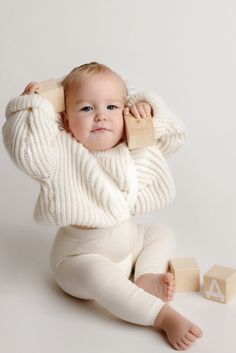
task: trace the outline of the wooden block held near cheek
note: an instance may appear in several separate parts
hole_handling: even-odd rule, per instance
[[[138,119],[133,117],[131,114],[128,114],[124,116],[126,137],[128,147],[130,150],[133,149],[145,147],[151,145],[153,145],[155,141],[154,131],[153,118],[151,117]]]
[[[54,107],[56,112],[59,113],[65,111],[65,103],[64,90],[62,85],[61,84],[61,80],[63,79],[48,79],[50,80],[40,82],[40,88],[38,92],[40,95],[47,99],[52,103]]]

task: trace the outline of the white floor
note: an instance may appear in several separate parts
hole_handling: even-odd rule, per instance
[[[0,293],[0,352],[7,353],[68,353],[129,352],[141,353],[174,352],[162,335],[147,327],[138,326],[118,320],[93,302],[87,302],[73,298],[63,293],[54,282],[49,269],[48,260],[51,245],[54,237],[55,229],[30,224],[23,226],[1,226],[0,263],[1,288]],[[226,305],[217,303],[204,299],[200,293],[191,293],[177,294],[172,306],[201,326],[205,333],[203,338],[188,351],[192,352],[234,353],[236,342],[235,326],[236,322],[236,298]],[[203,273],[208,269],[203,262],[198,248],[200,267]]]

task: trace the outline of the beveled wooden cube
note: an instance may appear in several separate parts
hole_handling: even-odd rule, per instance
[[[231,268],[217,265],[214,265],[210,270],[205,273],[204,278],[204,294],[205,298],[222,303],[228,303],[236,294],[236,269]]]
[[[145,146],[153,145],[155,142],[154,130],[153,119],[152,117],[144,118],[138,118],[138,119],[134,117],[130,114],[125,114],[124,118],[125,122],[125,126],[126,138],[128,147],[130,150],[138,148],[147,147]]]
[[[40,82],[40,88],[38,92],[39,94],[50,101],[54,107],[56,112],[59,113],[65,111],[65,103],[64,90],[62,85],[61,84],[61,79],[48,79],[50,80]]]
[[[199,291],[200,289],[200,272],[199,267],[196,260],[193,258],[188,257],[184,258],[174,258],[170,259],[169,264],[170,270],[174,275],[176,282],[176,292]]]

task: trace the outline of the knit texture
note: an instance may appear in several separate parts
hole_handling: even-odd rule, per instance
[[[157,210],[167,205],[174,197],[175,189],[170,172],[164,157],[171,155],[182,145],[185,135],[184,127],[167,107],[161,98],[149,92],[142,92],[129,97],[127,104],[129,106],[139,101],[147,101],[152,107],[154,115],[155,136],[156,140],[155,145],[135,150],[129,151],[125,142],[122,142],[113,148],[105,151],[89,151],[70,134],[60,128],[60,115],[55,113],[54,109],[50,102],[38,95],[27,95],[18,97],[11,100],[6,109],[6,121],[3,127],[3,137],[5,146],[12,159],[20,169],[40,183],[40,190],[34,213],[35,222],[63,226],[75,224],[91,227],[106,227],[121,223],[132,216]]]

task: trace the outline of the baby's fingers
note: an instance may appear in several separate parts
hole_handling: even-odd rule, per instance
[[[139,102],[138,104],[137,102],[137,106],[136,104],[139,113],[142,118],[146,118],[148,114],[147,113],[145,107],[145,103]]]
[[[138,102],[136,105],[137,108],[142,118],[146,118],[151,117],[151,107],[149,103],[145,102]]]
[[[146,117],[151,117],[152,113],[152,109],[150,105],[148,103],[144,102],[143,104],[142,102],[142,106],[145,111],[146,115]]]
[[[131,105],[133,106],[129,107],[130,112],[135,118],[140,119],[141,117],[141,116],[138,109],[137,109],[136,105]]]
[[[36,93],[38,93],[38,91],[40,87],[39,83],[37,82],[32,82],[28,84],[25,88],[22,94],[20,95],[28,95]]]
[[[136,118],[140,119],[141,118],[147,118],[151,117],[151,106],[146,102],[139,102],[135,104],[134,104],[130,107],[130,111],[132,115]]]
[[[127,107],[125,107],[124,110],[124,116],[126,116],[130,114],[129,108]]]

